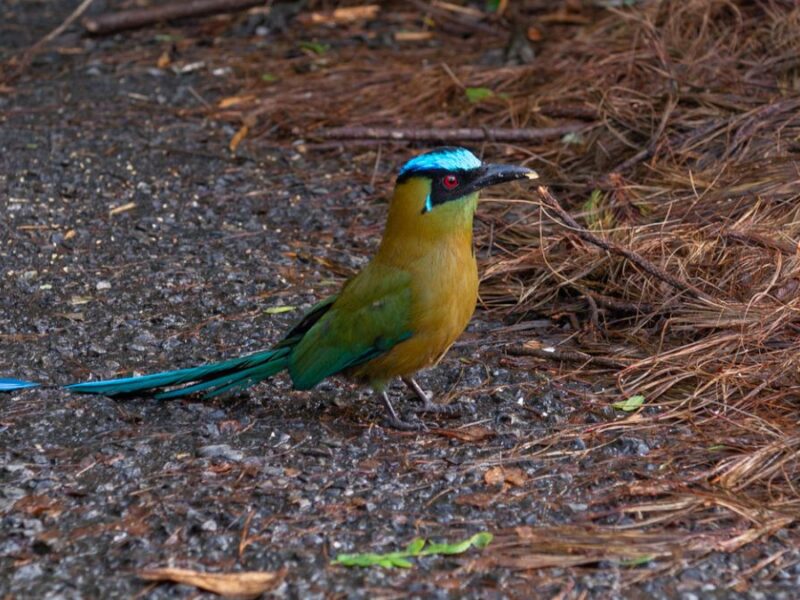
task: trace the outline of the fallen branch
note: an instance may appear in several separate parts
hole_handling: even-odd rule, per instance
[[[576,123],[556,127],[540,128],[503,129],[493,128],[401,128],[361,127],[339,127],[321,130],[314,133],[315,137],[323,139],[360,139],[406,141],[439,141],[454,142],[463,141],[526,142],[549,139],[576,132],[586,128],[588,124],[582,123]]]
[[[411,4],[424,13],[427,13],[438,16],[442,20],[449,21],[463,28],[491,35],[502,35],[506,32],[499,28],[483,22],[480,19],[485,15],[481,12],[475,10],[476,14],[466,14],[462,7],[446,3],[434,3],[430,4],[419,0],[409,0]]]
[[[582,239],[611,253],[622,256],[637,265],[648,273],[670,285],[677,290],[687,293],[697,298],[712,302],[711,297],[697,287],[670,274],[640,255],[611,241],[605,240],[595,235],[577,223],[572,216],[563,209],[558,201],[545,186],[541,186],[536,190],[544,206],[556,213],[559,219],[572,230]]]
[[[205,16],[219,13],[236,11],[265,4],[265,0],[190,0],[186,1],[129,10],[106,14],[93,18],[84,19],[83,24],[87,31],[96,35],[101,35],[129,29],[137,28],[164,21],[189,17]]]

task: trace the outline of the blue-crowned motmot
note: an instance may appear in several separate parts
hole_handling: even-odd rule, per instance
[[[435,408],[411,377],[416,371],[436,364],[466,327],[475,309],[478,290],[478,274],[472,239],[473,219],[480,189],[509,181],[536,178],[536,172],[526,168],[482,163],[474,154],[464,148],[444,147],[413,157],[399,171],[382,241],[376,254],[359,273],[346,282],[339,293],[318,303],[271,349],[217,363],[137,377],[77,383],[65,387],[74,392],[113,395],[155,392],[158,398],[174,398],[196,393],[209,397],[245,388],[287,369],[295,389],[308,390],[332,375],[341,374],[370,386],[383,395],[393,425],[400,427],[408,425],[398,418],[384,389],[392,378],[400,377],[425,401],[423,411]],[[0,379],[0,391],[11,391],[36,385],[16,380]]]

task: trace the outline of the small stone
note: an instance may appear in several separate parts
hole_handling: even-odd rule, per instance
[[[217,445],[210,445],[204,446],[199,449],[199,455],[206,458],[221,458],[235,462],[239,462],[243,460],[245,454],[240,451],[232,449],[228,444],[219,444]]]
[[[18,568],[15,572],[13,576],[14,581],[20,581],[18,582],[29,581],[41,577],[43,574],[43,568],[37,563],[29,563]]]
[[[201,525],[201,529],[205,531],[214,532],[216,531],[218,527],[216,521],[213,519],[208,519]]]
[[[584,441],[580,438],[577,438],[572,441],[571,445],[573,449],[578,450],[584,450],[586,449],[586,445]]]

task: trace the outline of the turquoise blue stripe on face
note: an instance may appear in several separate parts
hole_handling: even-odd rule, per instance
[[[447,147],[434,150],[417,156],[405,163],[399,172],[399,176],[406,175],[417,171],[440,170],[451,171],[476,169],[481,166],[481,162],[475,155],[465,148],[455,147]]]

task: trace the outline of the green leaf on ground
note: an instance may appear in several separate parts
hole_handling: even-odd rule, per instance
[[[329,50],[330,46],[318,42],[308,41],[303,41],[298,44],[301,49],[308,50],[318,55],[323,55]]]
[[[356,554],[339,554],[332,563],[350,567],[362,567],[379,566],[385,568],[391,568],[395,567],[402,568],[409,568],[414,565],[404,558],[404,552],[396,552],[395,553],[379,554],[370,553]]]
[[[620,561],[619,564],[626,567],[633,567],[640,566],[647,563],[651,561],[655,558],[653,555],[641,555],[633,558]]]
[[[179,35],[163,34],[155,34],[154,38],[156,42],[165,43],[173,43],[181,40],[183,38]]]
[[[485,87],[467,87],[465,90],[465,94],[467,98],[470,103],[478,103],[486,99],[494,96],[494,92],[490,89]]]
[[[422,550],[418,555],[425,556],[439,554],[446,555],[450,555],[463,553],[468,549],[473,546],[480,549],[484,548],[490,543],[493,538],[493,534],[486,532],[476,534],[464,541],[452,544],[444,543],[432,543]]]
[[[591,193],[588,199],[584,203],[582,207],[582,212],[584,213],[587,224],[591,227],[595,225],[600,221],[599,214],[600,205],[603,199],[603,192],[598,189],[594,189]]]
[[[379,566],[385,568],[409,568],[414,565],[406,558],[422,556],[460,554],[472,547],[483,549],[493,540],[493,535],[488,532],[480,532],[463,541],[454,543],[428,543],[424,538],[416,538],[409,543],[403,551],[381,554],[369,553],[347,554],[339,554],[331,563],[349,567],[362,567]]]
[[[266,308],[264,312],[271,315],[280,314],[296,310],[296,307],[292,306],[275,306]]]
[[[422,538],[416,538],[407,545],[405,552],[412,556],[418,554],[426,544],[426,540]]]
[[[278,81],[278,77],[275,75],[271,73],[263,73],[260,78],[264,82],[268,83],[272,83]]]
[[[631,412],[641,407],[644,402],[645,398],[643,395],[635,395],[625,400],[613,403],[612,405],[614,408],[628,412]]]

